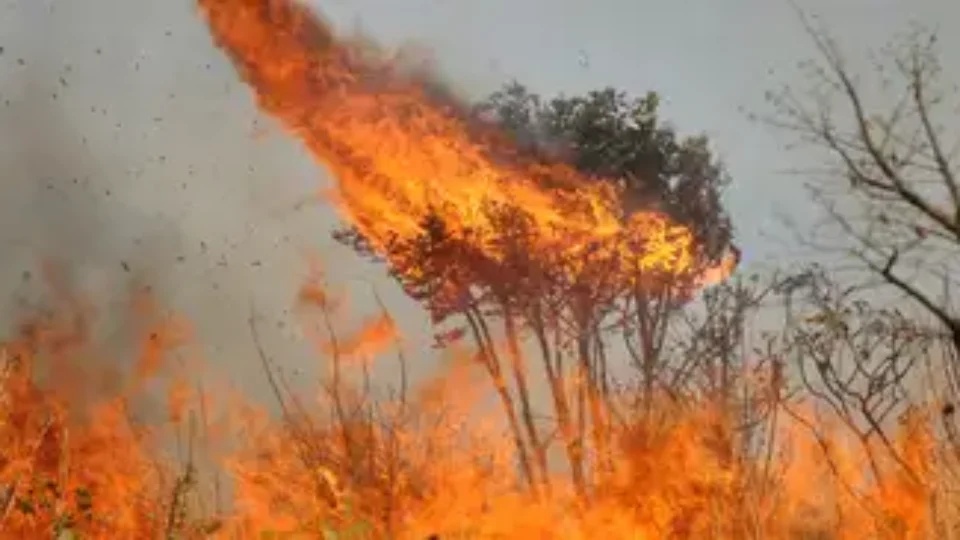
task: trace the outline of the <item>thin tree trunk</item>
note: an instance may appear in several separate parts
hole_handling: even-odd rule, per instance
[[[479,354],[483,364],[487,369],[491,377],[507,418],[510,430],[513,437],[521,470],[531,490],[536,495],[539,490],[530,460],[529,453],[517,415],[516,407],[504,380],[498,356],[492,346],[492,339],[481,315],[472,310],[464,313],[479,349]]]
[[[542,358],[554,405],[559,430],[563,440],[568,462],[571,469],[571,477],[578,496],[582,498],[586,497],[586,483],[584,475],[582,450],[576,439],[574,429],[570,415],[570,408],[563,379],[563,374],[557,372],[553,364],[550,346],[547,339],[544,325],[541,318],[535,315],[534,333],[540,347]],[[555,354],[561,354],[558,350]]]
[[[520,401],[521,414],[533,452],[541,482],[548,491],[549,489],[549,482],[547,448],[542,442],[535,421],[529,391],[526,369],[523,356],[520,350],[519,337],[516,329],[514,315],[507,310],[504,317],[504,327],[507,339],[508,354],[511,360],[511,365]]]

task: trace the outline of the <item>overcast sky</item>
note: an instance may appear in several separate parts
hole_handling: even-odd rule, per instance
[[[177,0],[0,0],[0,160],[4,177],[0,189],[0,296],[11,299],[24,289],[24,275],[42,255],[70,262],[72,278],[104,299],[122,300],[127,279],[153,284],[166,301],[194,320],[209,346],[208,355],[252,366],[244,322],[252,300],[276,329],[265,337],[271,350],[286,351],[295,340],[284,313],[305,273],[304,251],[323,250],[336,280],[381,280],[382,271],[330,247],[327,231],[335,219],[327,207],[308,206],[293,210],[323,179],[295,142],[254,111],[249,95],[219,52],[213,49],[190,1]],[[444,73],[469,95],[482,96],[512,77],[543,94],[576,93],[612,84],[634,94],[658,90],[665,100],[664,116],[684,133],[707,132],[734,178],[728,202],[747,256],[753,259],[775,254],[784,246],[760,233],[774,231],[774,208],[788,208],[805,213],[797,180],[777,173],[795,163],[775,134],[749,122],[739,108],[761,109],[763,91],[794,80],[796,62],[814,53],[785,0],[330,0],[315,3],[346,31],[358,27],[390,46],[413,42],[431,49]],[[843,46],[856,53],[880,45],[912,20],[935,24],[960,20],[960,4],[953,0],[797,0],[802,7],[823,15]],[[404,313],[414,309],[396,291],[386,291],[391,307]],[[944,50],[958,50],[955,32],[945,32]],[[360,287],[356,304],[370,306],[368,290]],[[418,317],[407,317],[408,329],[423,325]]]

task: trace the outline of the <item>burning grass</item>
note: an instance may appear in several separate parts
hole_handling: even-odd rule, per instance
[[[654,415],[638,409],[610,429],[607,460],[592,452],[588,497],[578,496],[562,463],[552,469],[549,491],[533,492],[526,486],[516,463],[515,448],[494,413],[482,405],[483,383],[467,349],[451,355],[446,373],[391,399],[377,399],[357,381],[362,365],[347,363],[336,387],[328,376],[317,383],[318,400],[306,400],[284,389],[271,374],[283,408],[279,416],[225,393],[215,396],[194,391],[169,365],[169,352],[184,342],[157,337],[178,327],[166,320],[146,325],[138,368],[123,376],[82,361],[97,352],[79,322],[91,314],[62,309],[55,317],[35,318],[4,344],[0,437],[0,529],[4,538],[60,537],[68,533],[80,538],[268,537],[443,538],[772,538],[950,538],[950,516],[940,515],[955,503],[939,481],[937,445],[926,418],[918,413],[905,420],[894,448],[862,446],[824,418],[779,405],[764,420],[761,438],[746,446],[737,441],[745,434],[732,412],[691,394],[681,401],[662,397]],[[365,337],[383,354],[383,318],[377,318],[344,341]],[[169,398],[167,414],[144,421],[142,397],[162,394]],[[212,444],[212,439],[231,440],[230,446]]]
[[[275,415],[225,389],[215,393],[195,380],[199,363],[174,363],[171,353],[190,345],[189,324],[161,315],[149,298],[137,297],[131,311],[142,324],[133,370],[110,369],[128,363],[105,362],[90,329],[91,311],[61,288],[53,314],[30,318],[0,346],[0,537],[26,538],[500,538],[775,539],[950,538],[958,535],[946,457],[951,449],[919,407],[907,408],[893,440],[877,432],[855,439],[840,419],[784,396],[784,376],[769,372],[762,383],[739,381],[720,394],[692,386],[654,387],[652,370],[644,385],[610,384],[604,342],[613,328],[622,329],[656,299],[682,304],[698,286],[726,278],[736,259],[709,260],[688,229],[653,209],[627,213],[620,183],[584,175],[564,164],[520,152],[493,127],[468,116],[458,102],[376,50],[338,38],[315,13],[289,0],[198,0],[215,41],[233,61],[263,110],[281,120],[334,175],[332,198],[364,247],[385,262],[411,295],[425,301],[436,322],[460,316],[468,325],[442,334],[445,367],[426,383],[411,388],[406,377],[409,359],[400,351],[401,378],[391,392],[377,393],[370,375],[376,359],[397,351],[397,329],[386,309],[354,333],[337,332],[338,302],[319,281],[307,284],[299,300],[309,324],[326,369],[311,397],[292,391],[261,349],[265,378],[280,405]],[[528,394],[533,372],[522,344],[528,336],[537,340],[551,400],[545,408]],[[169,402],[159,415],[158,395]]]

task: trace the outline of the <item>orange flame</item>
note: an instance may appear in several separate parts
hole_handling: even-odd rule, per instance
[[[93,398],[76,393],[77,373],[90,373],[94,366],[76,363],[95,351],[88,335],[76,335],[76,317],[36,321],[28,332],[0,347],[0,538],[38,538],[66,530],[85,538],[217,537],[259,538],[266,534],[311,538],[353,529],[360,538],[497,537],[736,539],[750,537],[790,540],[797,538],[950,538],[930,522],[939,469],[933,455],[937,447],[927,418],[918,414],[907,417],[892,445],[899,458],[894,460],[877,438],[865,446],[836,426],[809,413],[771,423],[769,452],[754,455],[735,449],[738,435],[725,411],[701,402],[676,412],[665,406],[653,424],[637,413],[617,427],[618,457],[589,500],[578,498],[562,471],[556,471],[550,496],[533,498],[519,487],[510,441],[484,414],[481,395],[473,389],[469,351],[453,351],[461,356],[406,400],[382,403],[355,401],[330,419],[289,396],[281,422],[241,401],[228,404],[229,422],[239,428],[232,457],[223,463],[231,488],[196,494],[200,486],[195,454],[179,469],[161,450],[158,430],[133,422],[130,391],[149,391],[139,374],[132,374],[140,384],[120,386],[120,396],[105,390]],[[210,410],[209,400],[190,391],[177,376],[167,390],[173,425],[180,425],[193,407]],[[47,388],[36,381],[44,356],[70,353],[58,363],[75,369],[51,374]],[[377,344],[383,339],[383,318],[375,318],[364,334]],[[157,378],[166,362],[151,355],[148,377]],[[956,502],[945,488],[936,504],[947,513]],[[821,436],[810,438],[809,426],[816,426]],[[149,331],[141,342],[156,344]],[[211,500],[230,504],[220,509]]]
[[[797,538],[948,538],[930,523],[938,470],[932,456],[937,445],[926,417],[908,417],[897,440],[853,440],[831,424],[802,415],[780,416],[783,403],[774,403],[761,425],[765,452],[758,452],[731,418],[739,414],[693,396],[681,409],[675,399],[653,412],[634,410],[610,423],[613,459],[596,468],[595,490],[584,498],[561,471],[549,471],[551,491],[535,495],[521,489],[511,441],[487,415],[483,395],[472,386],[473,352],[460,347],[455,330],[440,339],[455,358],[437,378],[394,400],[373,401],[367,393],[330,388],[317,411],[307,407],[278,377],[269,379],[280,400],[280,421],[241,401],[226,408],[229,418],[210,427],[221,436],[238,421],[234,452],[222,465],[233,485],[226,495],[215,482],[213,504],[185,503],[186,493],[199,489],[192,444],[185,468],[175,468],[161,448],[157,431],[133,422],[130,406],[137,394],[152,396],[150,382],[163,377],[169,351],[190,340],[186,325],[176,319],[148,320],[130,384],[117,384],[113,370],[102,374],[107,383],[89,389],[97,370],[81,361],[94,355],[87,305],[70,297],[56,318],[24,325],[21,334],[0,347],[0,538],[36,538],[69,533],[92,538],[225,537],[234,538],[351,536],[366,538],[489,537],[682,539]],[[256,91],[262,108],[282,119],[334,173],[338,188],[334,196],[348,220],[381,252],[391,254],[391,243],[424,235],[424,221],[438,217],[457,239],[494,262],[508,256],[496,237],[498,210],[524,216],[532,249],[552,258],[565,273],[578,276],[597,256],[618,261],[625,276],[650,268],[671,274],[701,272],[691,281],[702,286],[725,277],[737,263],[732,257],[705,273],[693,267],[697,249],[688,230],[651,211],[623,216],[614,184],[584,177],[564,165],[541,163],[517,154],[488,127],[470,124],[451,101],[433,96],[418,79],[346,42],[338,41],[316,16],[288,0],[199,0],[215,36]],[[352,337],[321,348],[322,354],[371,358],[398,339],[394,321],[385,314],[371,319]],[[167,424],[193,426],[193,408],[209,412],[210,398],[193,391],[185,378],[175,376],[167,387]],[[331,315],[340,303],[316,279],[301,290],[300,301]],[[144,316],[156,312],[149,299],[138,298],[133,311]],[[957,503],[944,496],[937,509]]]
[[[259,107],[281,120],[332,173],[338,187],[331,195],[345,216],[380,255],[402,257],[389,249],[396,243],[423,236],[427,218],[439,219],[448,235],[492,261],[503,261],[506,248],[497,236],[497,216],[511,215],[526,225],[530,252],[549,256],[554,266],[569,275],[577,275],[599,257],[612,262],[627,276],[636,276],[639,270],[655,270],[675,275],[692,271],[697,248],[688,229],[653,211],[624,215],[616,183],[583,176],[564,164],[540,162],[520,154],[490,127],[469,119],[453,99],[436,96],[421,79],[405,73],[394,63],[337,37],[316,14],[290,0],[198,0],[217,44],[227,52],[241,75],[255,91]],[[416,277],[418,261],[391,261]]]

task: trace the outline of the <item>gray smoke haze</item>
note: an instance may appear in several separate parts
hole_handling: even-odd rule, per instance
[[[364,264],[328,238],[335,216],[324,204],[299,205],[323,184],[323,174],[290,136],[254,109],[250,95],[210,40],[190,0],[0,0],[0,293],[5,303],[0,319],[3,329],[18,317],[17,300],[41,291],[35,268],[42,256],[63,261],[77,287],[99,299],[103,313],[115,315],[104,324],[105,333],[122,335],[127,316],[124,302],[131,284],[152,285],[161,301],[193,321],[211,362],[230,369],[237,382],[262,389],[262,379],[245,324],[252,298],[264,316],[264,344],[284,365],[311,371],[317,363],[286,312],[307,271],[303,251],[314,250],[324,257],[333,282],[351,282],[358,311],[374,309],[366,280],[376,283],[409,335],[425,335],[421,312],[382,277],[383,269]],[[368,33],[395,46],[413,37],[423,40],[452,78],[473,97],[485,95],[513,76],[542,94],[577,93],[611,84],[637,95],[652,89],[663,92],[665,114],[684,134],[703,130],[713,138],[734,179],[728,199],[747,255],[780,252],[783,242],[763,235],[775,228],[774,207],[803,210],[797,177],[778,173],[799,165],[781,151],[782,141],[745,119],[736,107],[762,107],[762,92],[781,83],[802,84],[790,74],[795,63],[814,54],[787,2],[763,0],[489,0],[485,2],[421,0],[310,0],[347,31],[359,16]],[[824,16],[849,51],[879,46],[912,20],[933,24],[959,20],[956,0],[803,0],[796,3]],[[957,37],[944,29],[943,50],[957,51]],[[957,80],[956,63],[945,62],[949,80]]]
[[[240,84],[224,57],[213,46],[190,1],[94,0],[63,2],[24,0],[3,5],[0,17],[0,159],[3,182],[0,195],[0,295],[5,303],[0,322],[7,330],[22,313],[17,304],[44,291],[37,264],[45,258],[63,263],[69,280],[79,291],[95,298],[102,318],[101,337],[108,342],[128,330],[126,302],[132,286],[150,286],[163,304],[188,318],[194,325],[208,361],[228,370],[236,383],[259,394],[263,379],[246,324],[252,301],[263,318],[261,333],[265,346],[285,368],[314,373],[317,363],[289,311],[308,271],[306,253],[321,253],[334,283],[352,283],[358,311],[372,306],[367,280],[376,283],[395,310],[414,310],[374,269],[328,239],[335,215],[323,202],[304,203],[324,185],[323,173],[295,142],[254,109],[248,89]],[[416,330],[422,318],[400,317]]]

